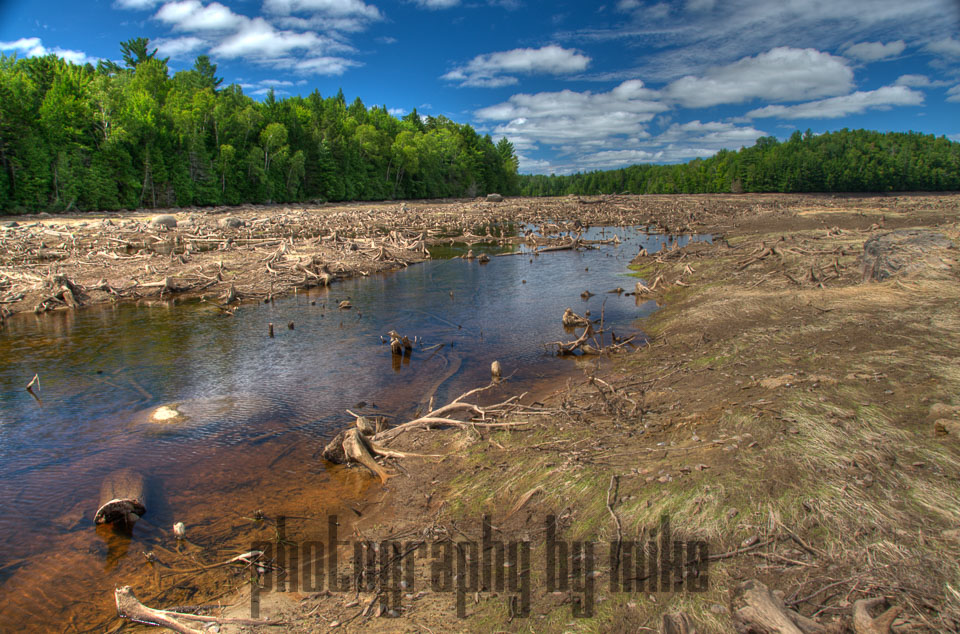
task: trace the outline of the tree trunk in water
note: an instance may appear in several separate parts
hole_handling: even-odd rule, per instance
[[[130,469],[121,469],[110,474],[105,478],[101,486],[99,507],[95,515],[95,524],[112,524],[123,527],[130,528],[146,511],[146,484],[142,475]]]

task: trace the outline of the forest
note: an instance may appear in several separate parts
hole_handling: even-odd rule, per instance
[[[650,194],[748,192],[844,192],[939,191],[960,190],[960,144],[946,138],[912,132],[902,133],[844,129],[819,135],[795,132],[783,143],[772,136],[758,138],[755,145],[735,151],[722,150],[712,157],[673,165],[635,165],[621,169],[564,175],[524,175],[520,177],[520,194],[527,196],[587,195],[605,193]]]
[[[308,96],[277,99],[272,91],[260,102],[246,95],[237,84],[224,86],[208,56],[198,56],[192,68],[171,74],[167,59],[159,58],[146,37],[121,42],[123,64],[101,59],[97,66],[72,64],[54,55],[26,58],[0,55],[0,211],[6,213],[310,201],[372,200],[477,196],[491,192],[518,193],[518,161],[512,145],[504,138],[495,144],[490,137],[443,117],[423,117],[415,110],[398,119],[383,106],[366,107],[359,98],[348,104],[342,92],[324,98],[317,90]]]

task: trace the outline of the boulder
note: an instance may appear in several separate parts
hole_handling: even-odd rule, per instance
[[[955,262],[955,257],[946,251],[955,249],[952,241],[940,232],[926,229],[900,229],[870,238],[864,244],[864,249],[861,257],[863,281],[883,281],[895,276],[903,276],[944,277]]]
[[[947,435],[956,438],[960,438],[960,421],[948,419],[939,419],[934,422],[934,431],[936,435]]]
[[[149,223],[153,226],[167,229],[174,229],[177,225],[177,221],[175,217],[168,214],[154,216]]]
[[[231,217],[226,217],[219,221],[220,226],[226,228],[239,228],[244,226],[245,222],[239,218]]]
[[[504,200],[503,196],[497,193],[491,193],[487,195],[486,200],[488,202],[501,202]]]

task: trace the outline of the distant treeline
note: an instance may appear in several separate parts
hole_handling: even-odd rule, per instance
[[[627,192],[638,194],[773,192],[859,192],[960,190],[960,144],[946,138],[912,132],[902,133],[845,129],[820,135],[796,132],[784,143],[771,136],[759,138],[754,146],[734,151],[722,150],[712,157],[673,165],[636,165],[621,169],[580,173],[564,176],[524,175],[520,177],[520,194],[528,196],[584,195]]]
[[[262,103],[246,96],[237,84],[224,87],[208,57],[199,56],[191,69],[170,75],[166,59],[160,59],[144,37],[121,43],[124,65],[106,61],[80,66],[52,56],[21,59],[0,55],[0,209],[8,213],[23,212],[303,201],[328,201],[475,196],[491,192],[518,194],[517,156],[506,138],[495,144],[489,135],[481,136],[470,125],[457,124],[441,116],[422,118],[415,110],[398,120],[384,107],[367,108],[358,98],[348,105],[342,93],[324,99],[319,93],[277,100],[271,90]]]

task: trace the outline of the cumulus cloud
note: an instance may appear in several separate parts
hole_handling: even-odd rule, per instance
[[[960,57],[960,40],[957,40],[950,37],[936,40],[929,43],[925,48],[930,52],[950,57]]]
[[[584,145],[593,142],[603,143],[614,137],[647,135],[646,125],[656,114],[666,110],[667,106],[655,100],[656,92],[647,89],[639,79],[624,82],[611,91],[601,93],[565,91],[514,95],[508,101],[478,110],[475,114],[480,121],[501,121],[494,131],[497,136],[505,135],[511,138],[557,145],[566,144]]]
[[[516,74],[541,74],[560,75],[583,71],[591,63],[591,58],[572,49],[566,49],[556,45],[548,45],[537,49],[522,48],[476,56],[465,65],[454,69],[442,76],[442,79],[459,82],[461,86],[484,87],[495,87],[519,83]]]
[[[212,49],[211,53],[228,59],[241,58],[260,60],[269,60],[282,57],[296,51],[305,52],[318,52],[341,46],[335,41],[312,32],[299,32],[278,30],[261,17],[247,20],[239,30],[223,39]]]
[[[162,38],[155,40],[151,40],[151,44],[156,46],[161,57],[170,57],[175,59],[188,57],[192,55],[196,52],[209,46],[209,43],[204,39],[192,36],[185,36],[183,37],[166,39]]]
[[[204,6],[199,0],[183,0],[178,2],[173,2],[163,5],[154,17],[158,20],[169,25],[176,30],[195,32],[202,31],[216,31],[235,30],[245,24],[250,19],[235,13],[225,6],[217,2]]]
[[[853,86],[853,72],[842,58],[812,49],[798,49],[786,47],[778,47],[752,57],[746,57],[728,65],[711,67],[701,76],[688,75],[669,84],[663,91],[664,97],[685,107],[696,108],[761,99],[773,101],[796,101],[845,94]]]
[[[343,55],[356,52],[342,33],[363,30],[372,21],[384,18],[378,9],[359,0],[266,0],[264,7],[269,16],[251,17],[238,13],[218,2],[204,3],[200,0],[177,0],[164,4],[153,16],[155,20],[177,31],[190,34],[179,38],[160,38],[155,41],[161,52],[172,57],[183,57],[204,49],[211,55],[226,59],[241,59],[262,65],[290,69],[302,74],[339,75],[360,63]]]
[[[114,5],[113,3],[114,8],[130,10],[143,10],[152,9],[158,2],[158,0],[115,0]]]
[[[74,64],[96,63],[100,58],[88,56],[85,52],[60,48],[61,47],[48,48],[43,45],[41,39],[37,37],[30,37],[8,42],[0,42],[0,50],[5,51],[15,51],[29,57],[40,57],[52,54]]]
[[[899,55],[905,50],[906,46],[904,40],[897,40],[885,44],[878,42],[863,42],[855,44],[847,48],[845,52],[847,55],[865,62],[871,62],[880,60]]]
[[[926,87],[931,85],[931,81],[927,76],[918,74],[906,74],[899,77],[894,83],[894,85],[899,85],[911,87]]]
[[[947,91],[947,96],[946,101],[951,102],[960,102],[960,83]]]
[[[746,116],[750,118],[760,118],[775,117],[783,119],[822,118],[835,118],[861,113],[869,109],[887,109],[893,106],[921,105],[924,100],[924,94],[902,85],[898,86],[887,86],[871,91],[858,91],[847,95],[789,106],[773,105],[749,111]]]
[[[379,20],[383,17],[377,7],[366,4],[360,0],[265,0],[264,9],[273,14],[288,15],[294,13],[316,13],[336,17],[360,17],[371,20]]]

